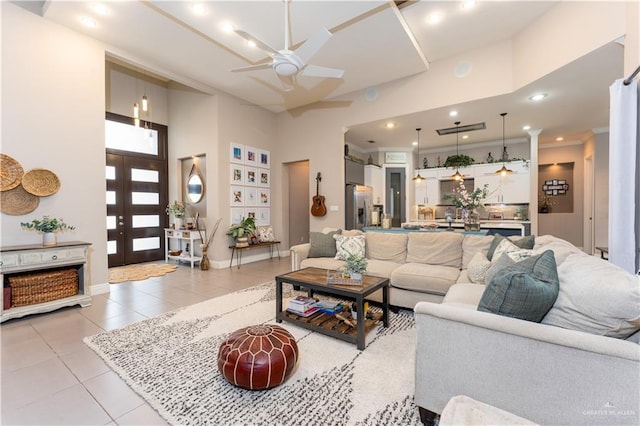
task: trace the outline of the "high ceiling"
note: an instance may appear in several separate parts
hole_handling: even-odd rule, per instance
[[[558,3],[539,1],[479,1],[472,9],[463,9],[460,1],[422,1],[418,2],[293,0],[289,3],[290,39],[293,50],[325,26],[333,35],[309,63],[344,70],[343,78],[332,79],[298,76],[296,90],[285,92],[274,70],[270,69],[233,74],[229,69],[267,62],[270,58],[260,49],[252,48],[236,33],[223,31],[224,23],[246,31],[276,50],[285,46],[284,2],[277,0],[258,1],[104,1],[103,12],[95,9],[96,1],[76,1],[15,2],[51,20],[104,42],[110,57],[166,79],[176,81],[207,93],[215,93],[220,90],[276,113],[321,101],[329,101],[335,97],[419,73],[428,72],[429,64],[470,50],[510,39]],[[455,106],[464,116],[464,124],[485,121],[488,129],[469,136],[471,141],[501,139],[502,125],[498,113],[508,112],[507,137],[526,136],[520,127],[526,123],[545,130],[541,136],[555,139],[557,133],[570,138],[593,128],[608,125],[608,85],[622,74],[622,47],[614,45],[602,49],[513,94]],[[391,134],[377,122],[353,127],[347,134],[348,143],[371,149],[370,139],[379,148],[407,147],[415,137],[415,126],[429,131],[430,147],[451,145],[451,137],[436,137],[432,130],[454,125],[446,110],[393,118],[404,131]],[[521,100],[539,88],[547,92],[555,91],[563,95],[544,102],[545,108],[535,108]],[[440,13],[443,18],[436,26],[427,22],[432,13]],[[91,17],[95,23],[94,27],[83,26],[82,17]],[[580,106],[580,113],[576,114],[575,104]]]

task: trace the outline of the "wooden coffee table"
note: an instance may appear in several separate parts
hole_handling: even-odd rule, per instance
[[[367,319],[364,310],[364,304],[366,297],[381,289],[384,297],[381,305],[383,326],[388,327],[389,301],[388,297],[389,279],[364,275],[362,285],[351,285],[327,284],[327,270],[319,268],[305,268],[282,275],[276,276],[276,322],[280,323],[284,320],[308,329],[355,344],[359,350],[363,350],[365,346],[365,332],[372,328],[378,320]],[[355,301],[356,305],[357,317],[357,327],[353,328],[344,324],[338,326],[339,321],[335,320],[335,316],[319,312],[305,318],[290,313],[283,309],[282,288],[284,283],[302,287],[312,296],[315,291],[336,297]]]

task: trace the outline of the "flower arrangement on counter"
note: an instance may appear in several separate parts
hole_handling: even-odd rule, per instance
[[[461,208],[470,212],[481,206],[484,206],[487,198],[490,195],[487,183],[481,188],[475,188],[472,192],[468,192],[464,184],[464,181],[460,180],[458,185],[453,194],[445,195],[445,199],[450,199],[456,208]]]
[[[176,218],[184,218],[185,216],[185,206],[183,202],[181,201],[174,200],[174,202],[168,205],[167,204],[166,211],[167,215],[173,215],[175,219]]]

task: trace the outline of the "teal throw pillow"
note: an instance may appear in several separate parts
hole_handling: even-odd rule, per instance
[[[498,271],[487,285],[479,303],[478,310],[535,322],[541,322],[545,315],[552,307],[559,293],[559,282],[556,263],[553,251],[548,250],[539,255],[528,258]]]
[[[533,249],[535,242],[535,236],[529,235],[516,240],[510,238],[506,238],[519,248],[524,249]],[[496,234],[488,249],[487,255],[487,259],[492,260],[495,251],[501,241],[505,239],[502,235]]]
[[[334,258],[336,255],[336,242],[333,236],[341,234],[341,229],[329,233],[315,232],[310,232],[310,248],[308,256],[309,258],[326,257]]]

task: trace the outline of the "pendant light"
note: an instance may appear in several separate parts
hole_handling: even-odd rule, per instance
[[[459,153],[459,126],[460,122],[458,121],[454,123],[456,126],[456,157],[458,157]],[[458,167],[456,167],[456,173],[450,177],[455,180],[460,181],[464,179],[464,175],[459,172]]]
[[[503,145],[503,151],[502,160],[503,158],[502,168],[496,171],[495,173],[500,175],[503,176],[513,173],[514,172],[510,169],[506,168],[505,163],[505,157],[504,153],[506,152],[505,137],[505,118],[507,114],[508,113],[501,113],[503,124],[503,135],[502,139]]]
[[[418,173],[412,180],[417,182],[421,182],[425,180],[420,174],[420,172],[418,172]],[[421,128],[416,128],[416,130],[418,134],[418,156],[419,158],[420,142],[420,134]]]

